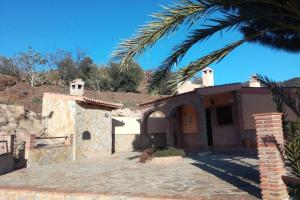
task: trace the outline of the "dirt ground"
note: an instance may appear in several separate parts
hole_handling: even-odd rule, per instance
[[[45,85],[37,87],[32,88],[28,83],[21,82],[17,82],[15,85],[7,87],[4,90],[0,91],[0,103],[10,104],[23,105],[27,109],[39,113],[42,111],[42,98],[44,93],[47,92],[56,93],[69,94],[69,88],[64,88],[59,86],[51,85]],[[154,100],[161,96],[149,96],[145,94],[139,93],[112,92],[108,91],[102,92],[98,92],[89,90],[85,90],[85,96],[92,98],[118,103],[122,103],[125,107],[130,108],[134,110],[138,108],[137,104],[149,101]]]

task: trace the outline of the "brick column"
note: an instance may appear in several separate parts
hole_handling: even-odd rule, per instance
[[[289,197],[285,183],[282,180],[282,175],[286,175],[286,172],[280,151],[284,144],[284,140],[282,126],[281,113],[265,113],[261,114],[254,114],[255,121],[256,125],[256,132],[258,152],[259,163],[260,181],[260,185],[262,192],[262,196],[264,200],[275,199],[281,200],[288,199]]]
[[[25,144],[25,148],[28,149],[34,148],[35,144],[35,135],[33,134],[31,134],[27,136],[25,141],[26,143]]]
[[[30,150],[34,148],[35,146],[35,135],[33,134],[31,134],[27,136],[25,140],[25,159],[28,159],[29,157]]]

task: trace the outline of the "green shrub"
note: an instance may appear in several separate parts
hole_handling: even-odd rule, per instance
[[[166,147],[168,148],[158,149],[154,152],[154,157],[160,157],[175,156],[184,156],[185,154],[185,153],[182,149],[178,149],[174,147]]]

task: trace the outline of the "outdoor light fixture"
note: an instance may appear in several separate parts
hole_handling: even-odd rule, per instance
[[[108,113],[105,113],[105,117],[108,117]]]

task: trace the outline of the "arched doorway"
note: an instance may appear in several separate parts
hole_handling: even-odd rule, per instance
[[[198,112],[194,106],[189,104],[184,104],[186,105],[182,105],[178,106],[172,110],[169,114],[169,127],[170,125],[169,137],[173,146],[184,149],[187,151],[195,151],[200,149],[202,144],[201,143],[199,120]]]
[[[143,146],[144,148],[153,147],[158,148],[162,148],[167,146],[167,136],[166,132],[168,125],[168,121],[165,114],[162,111],[158,110],[154,110],[156,111],[151,111],[147,113],[146,114],[143,118],[143,120],[141,126],[141,133]]]

